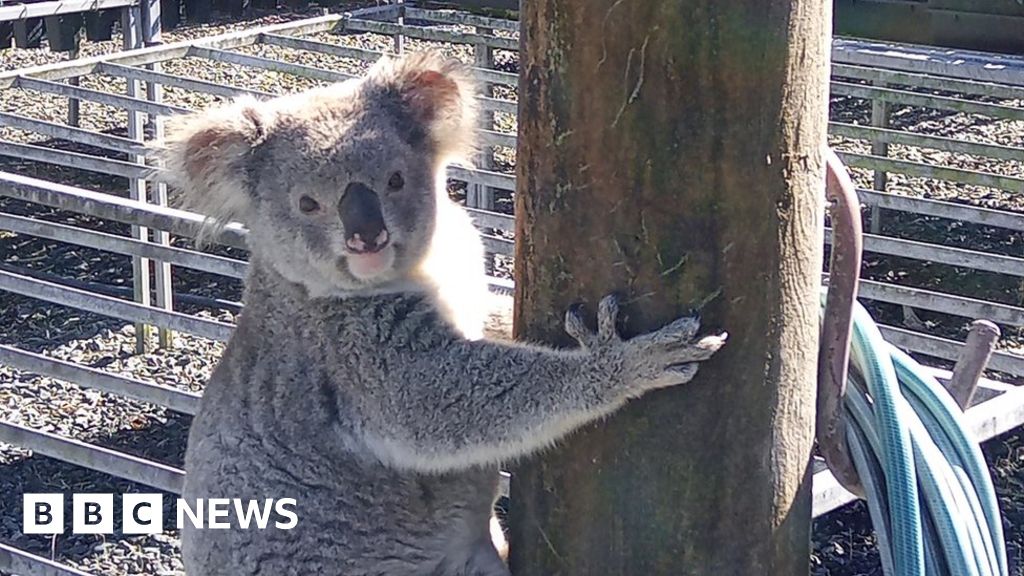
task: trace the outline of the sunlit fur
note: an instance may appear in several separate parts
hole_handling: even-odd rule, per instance
[[[248,97],[205,113],[170,119],[162,156],[184,206],[210,217],[203,237],[214,235],[229,221],[240,220],[249,227],[248,243],[253,253],[274,253],[267,261],[284,277],[306,287],[313,296],[397,292],[423,285],[470,283],[480,287],[483,273],[461,280],[447,275],[467,269],[464,265],[456,270],[427,255],[446,253],[455,245],[467,243],[471,252],[462,252],[483,265],[483,248],[466,214],[447,199],[443,167],[466,158],[472,149],[472,136],[476,123],[474,87],[463,65],[430,52],[399,59],[383,58],[364,77],[262,102]],[[394,264],[385,274],[369,279],[356,278],[345,264],[344,230],[335,208],[349,182],[362,182],[378,193],[394,251]],[[305,195],[315,199],[323,209],[314,215],[300,213],[297,203]],[[445,80],[417,87],[416,83],[425,70],[438,72]],[[401,190],[391,191],[387,179],[398,170],[406,182]],[[430,105],[429,98],[442,98]]]

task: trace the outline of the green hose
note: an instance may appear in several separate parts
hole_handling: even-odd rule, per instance
[[[863,377],[871,400],[874,417],[871,422],[878,435],[879,443],[877,456],[882,466],[890,516],[901,521],[890,523],[895,529],[890,533],[895,574],[902,576],[925,576],[923,529],[914,453],[909,429],[901,417],[906,411],[906,401],[900,394],[894,365],[888,353],[888,345],[864,308],[855,304],[853,315],[853,332],[851,344],[851,364]]]
[[[857,303],[854,310],[851,350],[851,372],[844,407],[850,453],[865,490],[872,521],[877,533],[883,572],[890,576],[1007,576],[1008,570],[1000,514],[992,482],[980,449],[965,426],[961,411],[945,389],[914,360],[885,341],[869,314]]]

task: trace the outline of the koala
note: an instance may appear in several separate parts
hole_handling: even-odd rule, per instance
[[[481,339],[482,312],[461,313],[481,300],[481,246],[467,214],[446,197],[445,165],[469,153],[475,125],[474,90],[466,67],[431,52],[381,60],[362,78],[267,101],[241,100],[217,109],[175,119],[165,143],[165,164],[186,206],[209,215],[213,229],[232,219],[246,222],[251,255],[242,315],[207,388],[189,435],[183,498],[296,499],[293,529],[246,529],[198,530],[185,523],[182,548],[188,575],[507,576],[509,572],[490,537],[500,464],[547,447],[580,426],[603,417],[649,390],[684,384],[724,343],[725,335],[698,337],[699,319],[683,317],[651,333],[623,340],[616,329],[618,307],[614,296],[601,300],[593,332],[575,307],[566,313],[565,329],[581,346],[567,349]]]

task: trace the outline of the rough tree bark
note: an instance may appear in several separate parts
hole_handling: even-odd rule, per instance
[[[729,330],[730,341],[687,387],[650,394],[599,425],[588,427],[555,449],[523,463],[512,473],[512,570],[519,575],[794,575],[808,571],[810,510],[809,462],[813,433],[819,273],[821,269],[823,162],[826,124],[830,3],[814,0],[531,0],[522,2],[515,333],[518,338],[571,346],[561,327],[563,310],[575,301],[593,304],[608,290],[622,292],[625,335],[651,329],[692,309],[701,309],[706,327]]]

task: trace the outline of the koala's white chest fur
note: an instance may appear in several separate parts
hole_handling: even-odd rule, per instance
[[[485,467],[434,475],[397,469],[369,451],[362,433],[379,410],[387,411],[400,382],[378,382],[388,363],[405,361],[395,349],[403,344],[437,346],[437,339],[458,338],[422,297],[398,295],[305,307],[277,291],[274,301],[251,302],[210,384],[192,428],[186,462],[185,498],[295,498],[298,523],[293,530],[208,530],[186,529],[182,537],[189,576],[299,574],[376,575],[501,575],[508,574],[489,539],[488,526],[497,492],[497,468]],[[259,301],[260,285],[248,293]],[[398,403],[416,402],[397,394]]]

